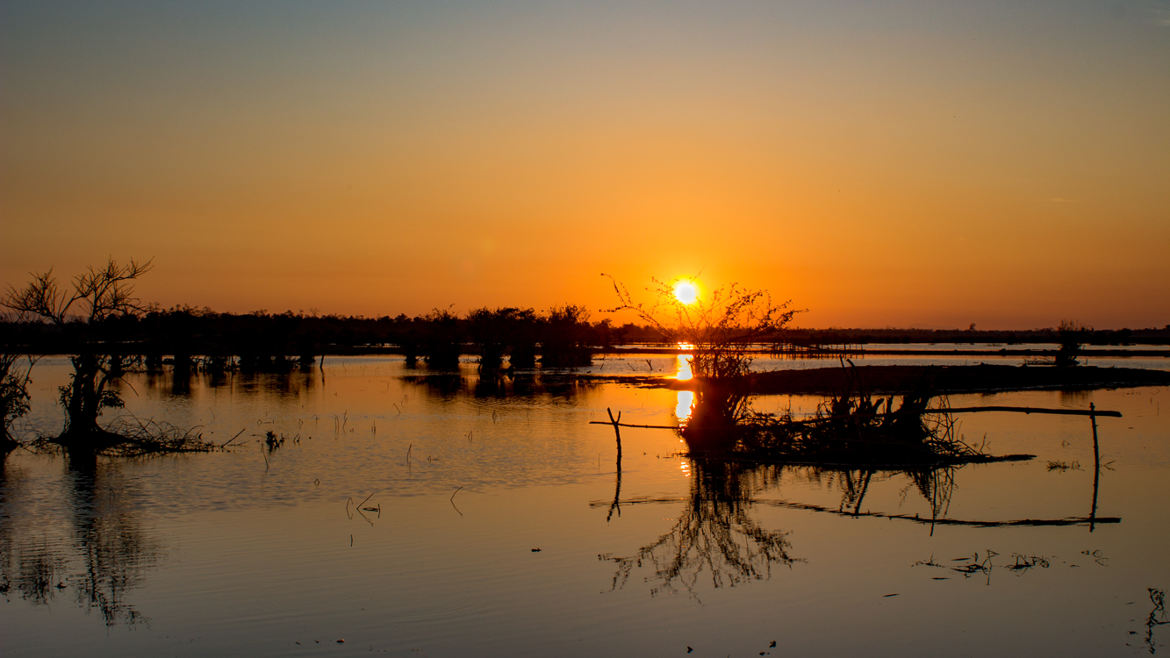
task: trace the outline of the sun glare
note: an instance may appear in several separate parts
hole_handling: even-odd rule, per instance
[[[673,292],[677,300],[683,304],[688,305],[693,303],[697,300],[698,294],[697,286],[691,281],[683,279],[679,281],[674,285]]]

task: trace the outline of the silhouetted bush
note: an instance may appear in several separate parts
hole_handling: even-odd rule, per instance
[[[551,308],[540,333],[540,344],[541,366],[546,367],[576,367],[589,365],[592,360],[592,350],[589,344],[590,325],[588,323],[589,314],[585,307],[574,305]]]
[[[26,368],[19,365],[20,355],[6,351],[0,353],[0,455],[5,454],[17,445],[11,434],[11,423],[29,411],[29,399],[28,386],[31,369],[31,360]]]

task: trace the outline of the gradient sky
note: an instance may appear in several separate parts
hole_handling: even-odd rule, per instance
[[[1170,324],[1170,2],[519,2],[14,2],[0,1],[0,284],[18,284],[48,266],[65,275],[110,257],[154,258],[155,267],[138,289],[150,301],[236,311],[285,309],[371,315],[483,306],[581,303],[596,309],[615,303],[604,271],[637,289],[654,277],[696,274],[708,285],[737,281],[795,301],[801,326],[1037,327],[1069,319],[1100,328]]]

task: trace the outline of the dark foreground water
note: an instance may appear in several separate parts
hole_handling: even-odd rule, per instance
[[[709,465],[679,457],[680,439],[670,431],[625,429],[619,478],[612,428],[587,424],[613,409],[630,423],[667,424],[688,413],[689,393],[531,376],[497,385],[477,381],[473,364],[459,377],[422,377],[393,358],[328,358],[322,372],[181,382],[133,374],[124,389],[128,413],[193,429],[232,448],[229,452],[79,463],[18,450],[0,472],[0,653],[6,656],[83,655],[531,655],[757,656],[762,655],[1141,655],[1170,650],[1170,626],[1162,626],[1149,590],[1170,590],[1170,388],[1144,388],[1083,393],[1033,392],[951,398],[952,406],[1000,404],[1119,410],[1124,418],[1099,420],[1102,463],[1096,489],[1090,423],[1086,418],[991,413],[961,416],[961,433],[995,453],[1034,453],[1038,459],[923,473],[875,472]],[[47,359],[35,369],[34,409],[24,430],[51,433],[61,425],[53,389],[67,376],[63,361]],[[607,370],[671,369],[675,358],[625,358],[602,363]],[[787,396],[759,401],[761,406],[811,410],[816,398]],[[269,431],[285,443],[270,453],[261,443]]]

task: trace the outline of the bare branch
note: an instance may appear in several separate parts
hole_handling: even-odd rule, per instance
[[[82,315],[90,323],[117,316],[142,312],[145,308],[139,299],[134,296],[133,281],[150,270],[151,261],[141,262],[132,259],[124,267],[111,258],[103,268],[90,266],[85,272],[73,276],[71,296],[61,290],[52,269],[40,274],[34,273],[30,275],[32,280],[22,288],[9,287],[2,304],[25,317],[36,317],[58,324],[65,324],[75,303],[88,308]]]
[[[685,304],[675,297],[671,284],[652,278],[652,285],[646,289],[653,303],[637,302],[626,288],[607,274],[610,278],[620,305],[610,311],[629,311],[635,313],[641,321],[654,328],[667,341],[693,345],[692,367],[696,376],[712,378],[734,377],[745,374],[751,363],[750,350],[758,344],[778,342],[780,334],[798,311],[791,308],[791,301],[776,304],[766,291],[747,289],[734,284],[712,291],[694,304]]]
[[[4,306],[14,311],[23,319],[30,317],[39,317],[59,324],[64,322],[65,315],[76,297],[67,298],[58,285],[51,269],[41,273],[30,273],[31,281],[20,290],[10,285],[3,301]]]

